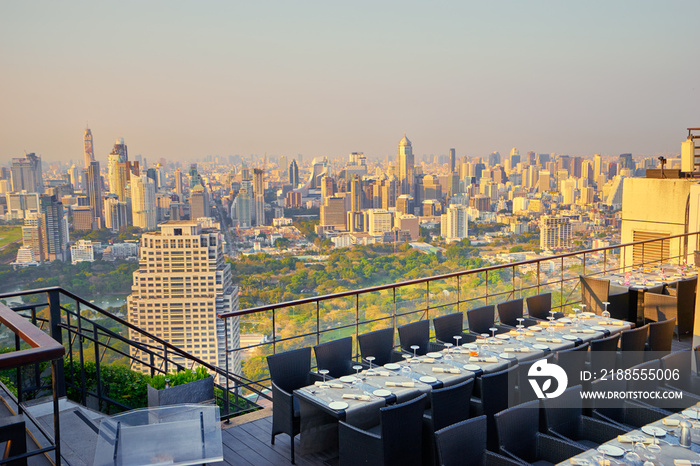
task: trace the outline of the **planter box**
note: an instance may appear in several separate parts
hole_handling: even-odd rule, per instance
[[[214,380],[211,376],[204,379],[160,390],[158,390],[149,385],[147,386],[148,394],[148,407],[154,407],[186,403],[188,404],[209,402],[214,400]]]

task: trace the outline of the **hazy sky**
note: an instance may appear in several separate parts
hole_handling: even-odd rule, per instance
[[[184,161],[207,155],[260,154],[334,156],[362,150],[369,156],[395,155],[397,143],[406,132],[417,154],[444,154],[453,146],[459,155],[484,155],[496,150],[506,154],[512,148],[574,155],[678,152],[690,126],[700,126],[700,2],[694,1],[367,1],[340,2],[122,1],[104,2],[0,1],[0,164],[27,151],[39,153],[46,160],[82,160],[82,135],[87,121],[93,131],[97,159],[104,162],[116,137],[124,137],[131,154],[141,154],[153,162],[159,157]]]

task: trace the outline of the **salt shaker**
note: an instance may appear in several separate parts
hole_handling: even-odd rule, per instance
[[[687,420],[683,420],[679,423],[680,429],[681,427],[679,445],[685,448],[690,448],[691,444],[691,431],[692,423]]]

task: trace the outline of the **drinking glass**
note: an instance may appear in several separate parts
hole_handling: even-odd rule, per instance
[[[581,305],[580,303],[581,311],[582,314],[585,313],[585,309],[587,306],[587,305],[582,303]]]
[[[524,336],[523,335],[523,331],[524,325],[520,324],[519,323],[516,327],[518,333],[516,337],[517,340],[523,340]],[[519,318],[518,320],[520,320]]]
[[[452,358],[451,352],[450,351],[453,346],[453,344],[449,343],[445,343],[444,345],[446,349],[445,359],[447,360],[451,360]]]
[[[452,337],[455,341],[455,348],[458,348],[460,346],[459,342],[462,338],[462,336],[460,335],[456,335]]]
[[[495,339],[495,332],[499,329],[495,327],[492,327],[488,329],[492,332],[492,339]]]
[[[369,363],[369,369],[367,370],[372,371],[373,369],[372,363],[376,358],[373,356],[369,356],[365,358]]]
[[[327,384],[326,383],[326,376],[329,372],[329,370],[325,369],[321,369],[317,371],[323,376],[323,381],[321,386],[319,387],[323,389],[328,388]]]
[[[409,354],[404,354],[406,353],[402,354],[402,359],[403,357],[406,363],[402,368],[402,372],[407,372],[405,373],[411,372],[410,364],[410,360],[412,356]]]
[[[601,315],[606,321],[607,322],[609,322],[610,316],[610,314],[607,309],[608,309],[609,302],[603,302],[604,307],[605,306],[604,310]]]
[[[356,370],[356,381],[353,383],[359,383],[360,377],[359,373],[363,368],[363,366],[361,365],[353,365],[352,368]]]
[[[414,358],[418,357],[416,355],[417,348],[418,350],[420,347],[419,345],[411,345],[410,347],[413,351],[413,358]]]

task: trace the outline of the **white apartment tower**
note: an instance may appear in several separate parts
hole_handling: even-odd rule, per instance
[[[240,331],[238,318],[218,319],[217,314],[238,310],[238,287],[233,285],[230,265],[224,262],[223,240],[219,230],[211,228],[203,228],[199,221],[170,221],[160,225],[160,231],[142,234],[140,249],[140,267],[133,275],[132,293],[127,299],[129,322],[149,333],[165,340],[192,355],[210,364],[225,368],[226,348],[224,325],[228,325],[229,348],[238,348],[240,344]],[[241,363],[239,352],[231,352],[229,362],[229,370],[240,375]],[[152,343],[136,332],[130,331],[129,338],[142,343]],[[132,347],[132,355],[148,362],[148,357]],[[180,361],[174,356],[175,363],[184,364],[184,360]]]
[[[132,177],[131,182],[131,198],[133,225],[147,231],[156,229],[156,207],[155,184],[153,180],[144,175],[137,177]]]
[[[445,214],[441,215],[441,235],[448,241],[459,241],[468,237],[468,207],[461,205],[449,205]]]
[[[545,215],[540,218],[540,245],[541,249],[551,250],[572,248],[572,228],[568,217]]]

